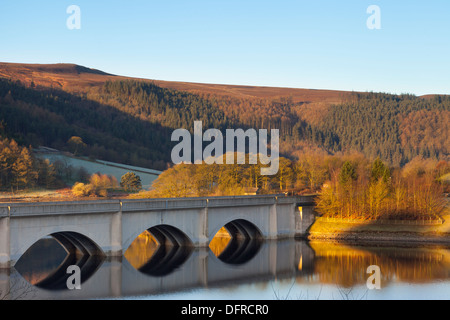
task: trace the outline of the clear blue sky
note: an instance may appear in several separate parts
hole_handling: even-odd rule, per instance
[[[281,86],[286,87],[424,94],[429,93],[450,93],[450,0],[413,1],[397,0],[354,0],[346,1],[324,0],[310,1],[196,0],[160,1],[144,0],[120,1],[70,0],[37,1],[31,0],[2,0],[0,4],[0,61],[32,63],[74,63],[116,74],[153,79],[212,83]],[[70,30],[66,27],[67,7],[73,3],[81,8],[81,30]],[[365,23],[370,15],[366,11],[370,5],[378,5],[381,11],[381,30],[369,30]]]

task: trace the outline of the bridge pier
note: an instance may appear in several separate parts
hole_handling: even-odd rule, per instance
[[[108,255],[113,256],[121,256],[124,252],[122,246],[122,203],[120,200],[120,208],[117,212],[113,213],[111,221],[111,246]]]
[[[10,266],[10,220],[9,216],[3,216],[5,217],[0,217],[0,268],[9,268]],[[0,210],[2,209],[1,207]]]

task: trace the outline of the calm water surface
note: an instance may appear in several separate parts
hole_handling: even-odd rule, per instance
[[[234,242],[226,238],[217,238],[210,248],[200,249],[158,247],[149,236],[140,236],[121,259],[68,255],[57,242],[50,238],[41,240],[32,247],[9,272],[0,271],[0,297],[8,299],[173,299],[206,300],[210,299],[227,300],[273,300],[280,299],[301,300],[324,299],[450,299],[450,246],[419,246],[353,245],[293,240],[254,242]],[[81,265],[82,277],[81,290],[68,290],[66,286],[67,275],[65,271],[70,264]],[[381,290],[369,290],[365,284],[370,275],[365,272],[369,265],[378,265],[381,270]]]

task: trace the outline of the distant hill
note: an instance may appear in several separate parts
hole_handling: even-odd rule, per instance
[[[273,99],[283,97],[291,96],[294,102],[310,103],[315,102],[322,102],[337,103],[341,101],[351,93],[343,91],[287,88],[232,85],[197,83],[168,81],[144,79],[113,75],[102,71],[81,66],[74,64],[34,64],[4,63],[0,62],[0,77],[8,79],[19,80],[24,84],[30,85],[33,81],[36,86],[41,86],[59,88],[69,91],[85,91],[94,86],[100,86],[107,81],[126,80],[150,81],[155,84],[163,88],[202,94],[206,93],[218,95],[229,96],[237,98],[265,98]]]
[[[101,85],[108,79],[114,78],[114,76],[105,72],[73,64],[30,64],[8,63],[0,63],[0,77],[7,79],[18,80],[25,85],[30,86],[33,84],[38,87],[46,87],[62,89],[72,92],[76,91],[78,92],[87,90],[89,87]]]
[[[173,145],[169,138],[173,129],[182,127],[192,129],[193,120],[204,120],[204,128],[211,127],[223,130],[227,128],[279,128],[282,139],[281,149],[286,156],[299,157],[306,152],[334,153],[339,152],[360,152],[369,157],[380,157],[392,165],[401,165],[418,156],[449,160],[449,151],[450,96],[430,95],[422,97],[376,93],[368,93],[341,91],[175,82],[125,77],[73,64],[32,64],[0,63],[0,112],[0,133],[16,140],[23,144],[44,145],[62,150],[68,149],[67,140],[72,136],[80,136],[87,145],[83,155],[100,159],[161,170],[165,169],[170,162],[170,152]]]

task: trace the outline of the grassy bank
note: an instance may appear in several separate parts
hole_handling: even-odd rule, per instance
[[[443,223],[432,225],[410,224],[394,224],[384,223],[382,224],[369,221],[359,223],[342,221],[338,222],[334,221],[327,221],[327,218],[318,217],[315,222],[311,227],[309,231],[308,239],[312,240],[353,241],[372,241],[407,242],[438,243],[446,243],[450,244],[450,208],[448,205],[442,217]]]

